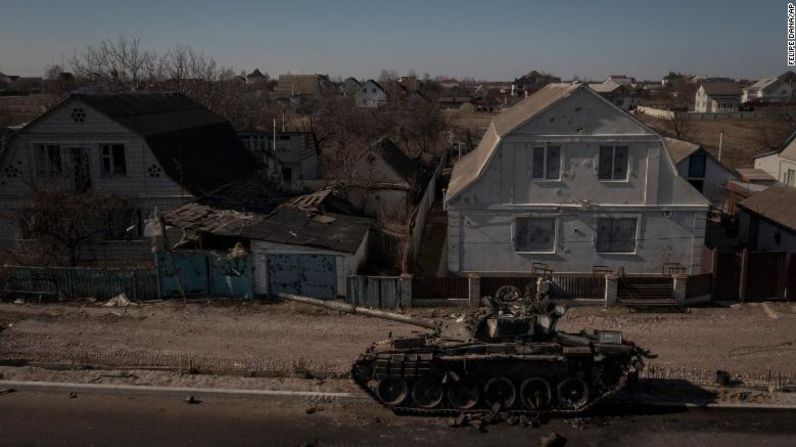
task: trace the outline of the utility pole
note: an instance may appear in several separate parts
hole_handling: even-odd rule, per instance
[[[718,150],[718,161],[721,161],[722,157],[722,152],[723,140],[724,130],[722,129],[720,133],[719,145]]]

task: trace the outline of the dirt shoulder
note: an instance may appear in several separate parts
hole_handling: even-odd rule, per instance
[[[159,302],[138,307],[110,308],[89,304],[17,305],[0,302],[0,361],[16,359],[36,363],[74,363],[124,368],[152,367],[246,371],[255,370],[284,378],[322,377],[327,378],[344,377],[353,360],[373,342],[391,334],[398,336],[411,334],[416,328],[399,323],[338,313],[293,303],[269,304],[259,302],[197,303]],[[569,331],[591,328],[623,330],[625,337],[659,355],[651,363],[653,368],[666,376],[709,380],[716,370],[723,369],[747,379],[765,379],[771,374],[796,375],[796,304],[779,303],[775,304],[750,304],[728,308],[696,308],[681,314],[643,314],[589,307],[571,309],[560,323],[558,328]],[[442,318],[454,311],[437,309],[420,309],[411,313],[428,318]]]

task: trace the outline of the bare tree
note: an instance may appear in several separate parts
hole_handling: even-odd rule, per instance
[[[689,119],[685,112],[680,112],[672,111],[670,117],[663,119],[663,127],[662,131],[669,136],[683,140],[687,140],[692,139],[695,128],[693,120]]]
[[[123,232],[133,219],[132,208],[126,199],[110,193],[92,190],[78,193],[67,181],[54,181],[32,185],[31,195],[15,213],[15,218],[26,239],[35,239],[35,244],[26,244],[20,251],[13,253],[16,257],[31,260],[41,265],[77,265],[82,260],[90,244],[106,236],[108,231],[115,228],[117,232]]]
[[[756,134],[754,139],[757,151],[762,152],[772,151],[781,149],[784,141],[796,130],[796,119],[790,113],[784,112],[777,115],[771,119],[760,123],[756,128]]]
[[[80,52],[75,51],[69,62],[76,76],[91,81],[96,88],[109,89],[140,90],[157,79],[157,63],[158,59],[155,53],[142,48],[140,39],[130,39],[120,36],[115,39],[104,39],[96,46],[88,46]]]

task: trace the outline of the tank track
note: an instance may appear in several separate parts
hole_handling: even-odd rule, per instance
[[[375,390],[364,380],[355,373],[363,366],[369,369],[372,359],[362,356],[353,363],[351,375],[352,379],[361,390],[383,407],[392,411],[397,415],[406,416],[441,417],[457,416],[461,414],[485,414],[493,410],[483,408],[465,409],[453,409],[449,408],[435,409],[429,409],[410,406],[392,406],[384,403]],[[502,412],[517,416],[521,415],[538,418],[543,415],[548,416],[573,416],[581,414],[606,398],[622,389],[627,383],[628,377],[624,373],[614,386],[595,398],[591,400],[582,407],[577,409],[553,409],[542,411],[537,411],[526,409],[519,409],[499,410]]]

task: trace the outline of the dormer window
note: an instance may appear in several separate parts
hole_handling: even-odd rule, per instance
[[[71,115],[73,121],[77,123],[81,123],[85,121],[86,115],[85,111],[81,108],[73,108]]]

